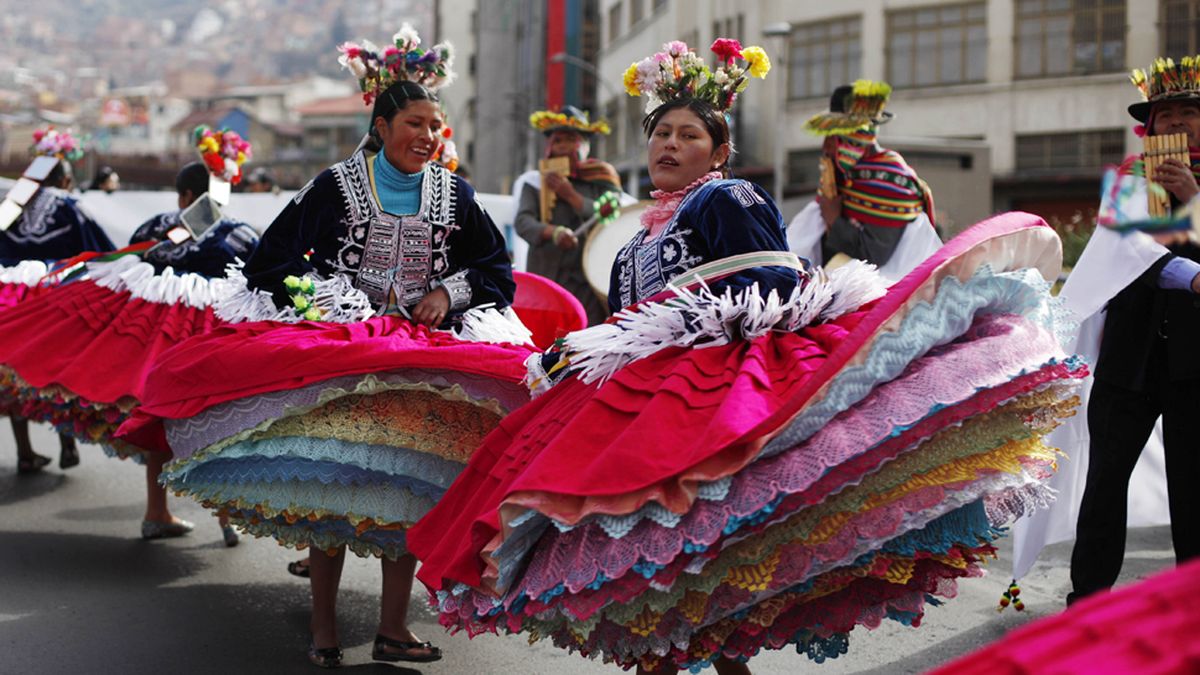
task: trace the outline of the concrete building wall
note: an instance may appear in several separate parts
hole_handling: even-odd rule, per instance
[[[994,194],[977,194],[973,197],[982,207],[970,211],[988,212],[1009,207],[1024,178],[1017,170],[1017,136],[1097,130],[1123,130],[1126,153],[1140,150],[1140,142],[1132,133],[1133,122],[1124,108],[1137,97],[1127,78],[1129,68],[1146,66],[1161,50],[1158,0],[1125,0],[1125,59],[1120,70],[1081,76],[1023,79],[1014,77],[1016,55],[1016,0],[985,0],[986,74],[983,82],[956,85],[897,88],[888,107],[896,114],[895,120],[881,128],[880,139],[886,146],[890,139],[948,139],[952,142],[980,141],[990,148],[987,161],[994,180]],[[960,0],[845,0],[835,3],[799,2],[792,0],[669,0],[637,26],[623,25],[619,37],[610,40],[609,18],[615,6],[627,13],[630,0],[601,0],[600,14],[605,24],[598,67],[605,77],[618,85],[628,64],[652,54],[668,39],[686,39],[697,52],[709,57],[714,23],[741,16],[744,29],[738,37],[744,45],[759,44],[770,53],[774,67],[766,82],[754,81],[740,102],[741,134],[737,140],[744,163],[774,165],[776,146],[787,152],[817,148],[820,140],[803,132],[804,120],[828,106],[828,92],[790,101],[786,96],[787,39],[763,37],[763,27],[778,22],[799,25],[841,17],[861,16],[861,78],[886,79],[888,62],[886,32],[889,11],[963,4]],[[623,168],[634,166],[644,153],[618,143],[617,164]],[[935,193],[959,195],[959,188],[953,182],[935,187]],[[787,200],[785,218],[799,208],[800,200]],[[611,93],[601,92],[602,101],[612,100]],[[648,14],[655,2],[645,0]]]

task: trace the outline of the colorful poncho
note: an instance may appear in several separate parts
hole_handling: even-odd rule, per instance
[[[846,216],[865,224],[883,227],[903,227],[924,211],[932,223],[934,218],[933,194],[928,186],[905,161],[898,152],[876,147],[874,131],[865,130],[836,137],[837,147],[836,161],[840,170],[839,192],[843,197],[843,210]]]

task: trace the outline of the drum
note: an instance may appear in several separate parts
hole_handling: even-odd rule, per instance
[[[607,303],[610,277],[612,266],[621,248],[635,236],[641,228],[640,219],[642,211],[653,201],[647,201],[623,207],[619,217],[611,223],[593,229],[584,246],[582,258],[582,264],[585,276],[589,284],[601,299]]]

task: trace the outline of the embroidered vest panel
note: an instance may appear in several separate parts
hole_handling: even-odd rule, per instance
[[[394,301],[405,307],[415,305],[431,288],[430,282],[447,276],[450,271],[448,235],[459,227],[453,223],[456,197],[452,173],[433,165],[427,166],[421,188],[421,208],[415,216],[399,216],[382,211],[371,190],[365,155],[360,153],[332,167],[345,203],[346,231],[333,268],[354,278],[354,285],[365,293],[380,308]]]

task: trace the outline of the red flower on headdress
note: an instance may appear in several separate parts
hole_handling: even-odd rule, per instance
[[[714,41],[710,48],[724,63],[729,64],[735,58],[742,58],[742,46],[739,41],[735,39],[719,38]]]

